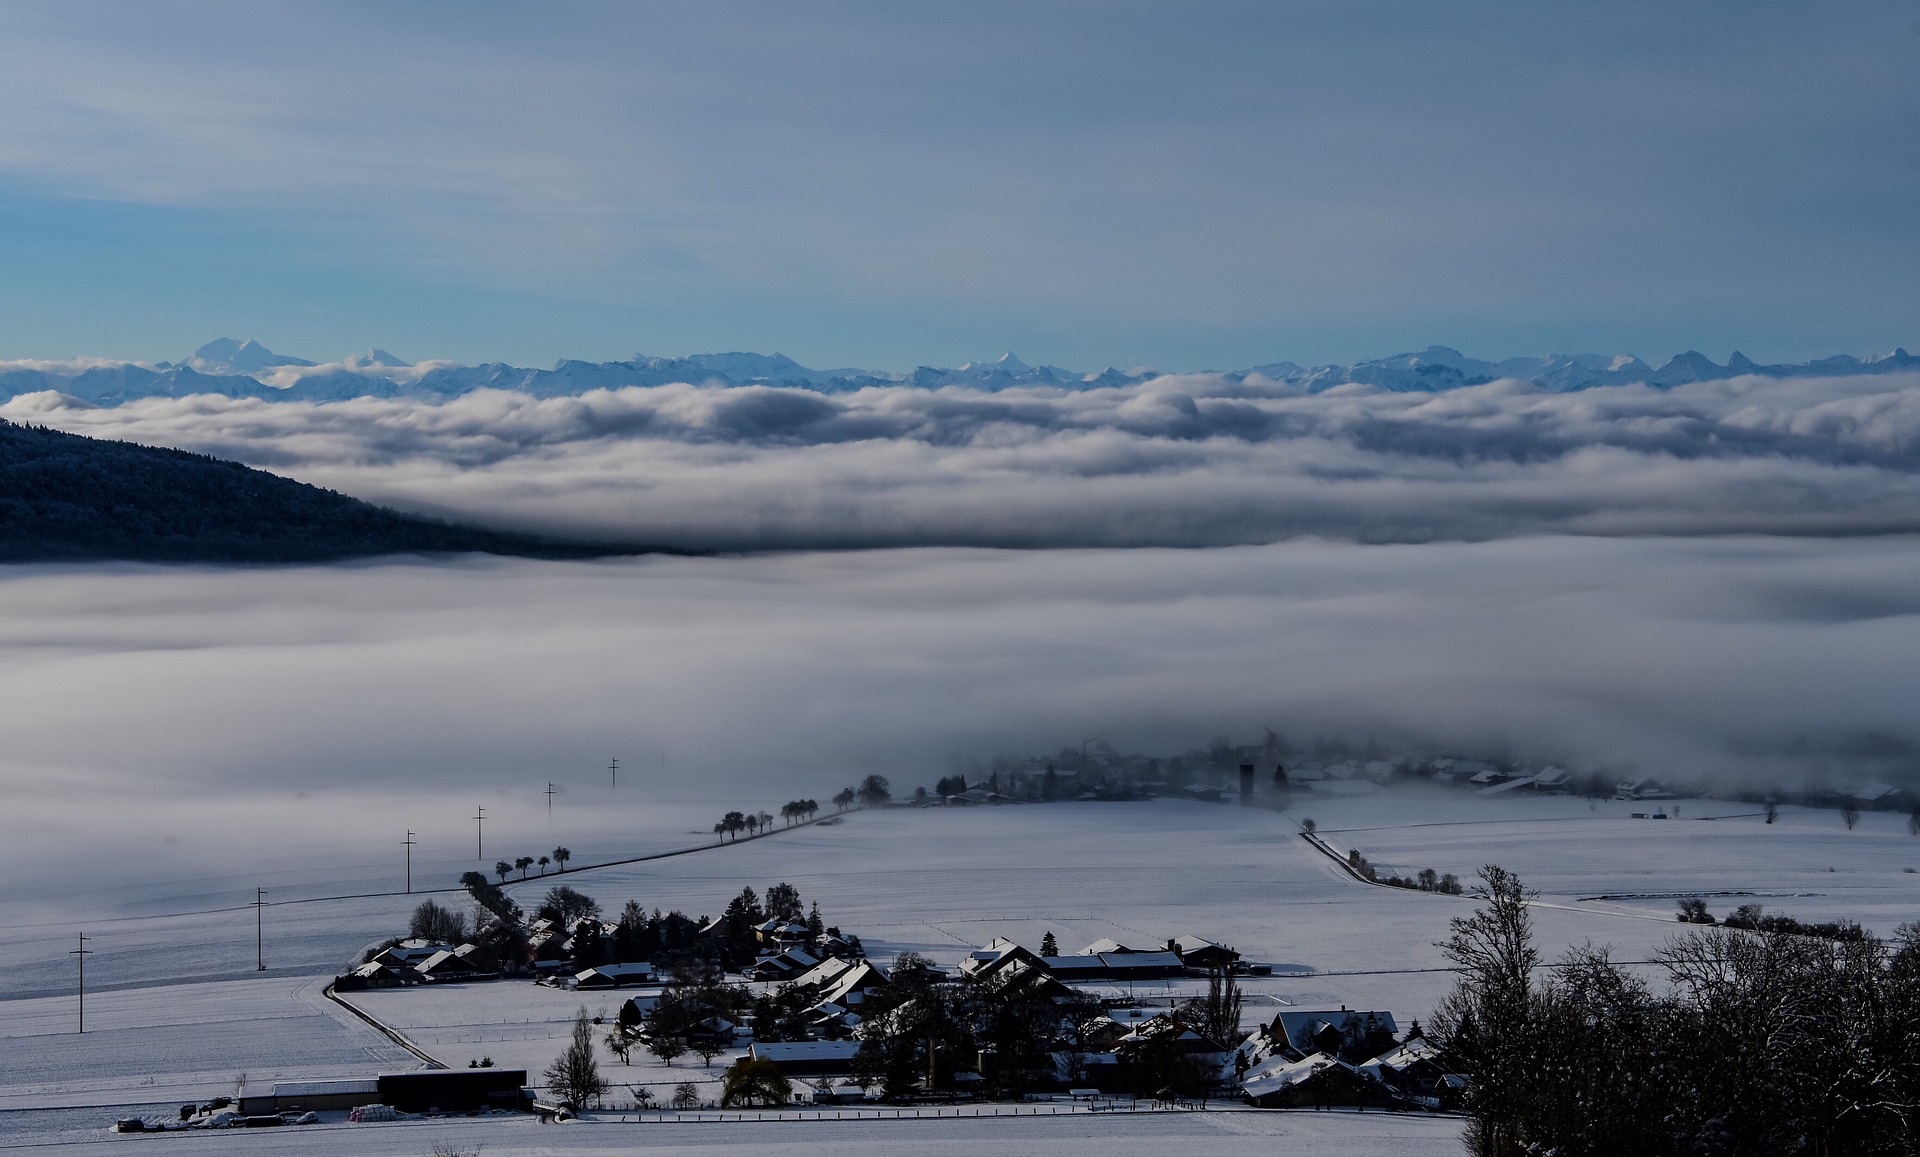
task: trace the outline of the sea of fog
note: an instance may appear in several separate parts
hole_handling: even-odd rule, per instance
[[[1100,735],[1119,749],[1170,753],[1276,728],[1299,745],[1332,736],[1664,775],[1772,783],[1808,775],[1842,779],[1900,771],[1920,748],[1912,695],[1920,632],[1920,538],[1662,538],[1560,537],[1414,545],[1297,542],[1209,549],[1003,551],[936,549],[575,562],[393,559],[322,568],[14,567],[0,571],[0,695],[8,733],[0,752],[0,867],[23,893],[87,894],[244,863],[296,865],[358,847],[390,864],[406,828],[420,833],[422,862],[468,862],[478,806],[501,847],[544,842],[549,782],[560,814],[597,808],[617,755],[622,786],[652,806],[650,845],[666,846],[732,807],[772,810],[879,772],[905,790],[998,753],[1044,753]]]
[[[371,398],[324,404],[193,395],[102,408],[46,391],[0,403],[0,419],[216,454],[395,507],[513,529],[697,549],[746,550],[955,545],[1030,548],[1257,544],[1304,536],[1371,542],[1482,540],[1519,534],[1644,535],[1783,534],[1837,536],[1920,533],[1920,373],[1847,377],[1778,379],[1755,375],[1669,388],[1616,386],[1557,393],[1512,380],[1435,393],[1393,393],[1354,384],[1315,394],[1281,383],[1211,374],[1168,375],[1117,389],[874,388],[830,396],[803,389],[672,385],[547,398],[487,389],[445,403]]]

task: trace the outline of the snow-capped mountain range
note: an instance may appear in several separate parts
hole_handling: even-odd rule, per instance
[[[211,394],[279,400],[337,401],[360,397],[414,397],[438,401],[483,389],[511,390],[539,397],[571,396],[594,390],[688,382],[735,386],[771,385],[839,393],[873,387],[965,387],[988,390],[1030,386],[1082,390],[1133,384],[1159,375],[1161,371],[1108,369],[1090,374],[1023,362],[1013,354],[951,368],[920,367],[907,374],[853,369],[813,370],[783,355],[734,352],[671,358],[641,356],[614,362],[561,361],[551,369],[430,362],[412,364],[377,348],[329,364],[278,354],[257,342],[224,338],[208,343],[178,363],[78,361],[67,363],[0,362],[0,399],[46,390],[96,405],[110,406],[142,398]],[[1305,367],[1285,361],[1228,372],[1232,379],[1279,382],[1317,393],[1351,383],[1396,392],[1439,392],[1504,379],[1523,380],[1553,392],[1638,383],[1661,388],[1740,376],[1799,377],[1877,374],[1920,368],[1920,359],[1902,350],[1863,360],[1845,354],[1797,364],[1758,365],[1736,351],[1725,366],[1690,350],[1655,368],[1634,356],[1553,355],[1485,361],[1439,345],[1419,351],[1340,366]]]

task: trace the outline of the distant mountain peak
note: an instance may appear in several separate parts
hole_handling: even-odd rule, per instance
[[[279,366],[313,366],[313,361],[277,354],[252,338],[243,342],[224,337],[203,345],[181,364],[201,373],[247,375]]]
[[[382,349],[374,348],[365,352],[351,356],[344,362],[349,368],[357,370],[411,368],[410,363]]]
[[[1016,376],[1031,372],[1032,368],[1015,354],[1009,351],[1004,353],[998,358],[990,361],[970,362],[955,368],[961,373],[975,373],[997,371]]]

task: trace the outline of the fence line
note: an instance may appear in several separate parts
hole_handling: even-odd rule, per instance
[[[1127,1113],[1161,1113],[1203,1111],[1209,1106],[1197,1105],[1182,1107],[1162,1103],[1104,1098],[1098,1102],[997,1105],[878,1108],[833,1108],[745,1111],[661,1110],[620,1112],[620,1120],[635,1123],[744,1123],[749,1122],[946,1119],[993,1117],[1022,1117]]]

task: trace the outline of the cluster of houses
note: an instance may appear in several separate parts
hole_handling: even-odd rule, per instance
[[[645,966],[612,966],[634,971],[585,970],[572,980],[580,987],[638,986],[620,1009],[618,1022],[638,1043],[664,1033],[693,1044],[748,1045],[747,1058],[770,1063],[788,1077],[811,1086],[816,1103],[863,1099],[869,1092],[855,1062],[873,1027],[862,1030],[869,1001],[902,978],[896,968],[912,968],[915,982],[977,984],[1061,1003],[1097,1001],[1099,1014],[1079,1031],[1079,1048],[1056,1056],[1055,1084],[1062,1090],[1120,1092],[1134,1087],[1127,1059],[1148,1042],[1169,1040],[1218,1088],[1238,1088],[1252,1104],[1276,1107],[1315,1104],[1442,1105],[1458,1087],[1439,1051],[1415,1030],[1402,1038],[1390,1012],[1288,1010],[1236,1041],[1211,1039],[1176,1007],[1141,1006],[1116,992],[1136,981],[1172,982],[1224,975],[1266,975],[1270,967],[1243,961],[1233,948],[1192,934],[1142,948],[1103,938],[1074,954],[1044,956],[1001,938],[968,953],[954,973],[909,956],[893,970],[847,950],[847,941],[834,937],[796,943],[797,929],[769,923],[757,930],[764,952],[741,976],[767,990],[803,995],[803,1039],[754,1040],[733,1010],[692,1000],[652,981]],[[983,1082],[980,1072],[953,1073],[958,1091]]]
[[[1416,1022],[1402,1038],[1390,1012],[1341,1010],[1333,1011],[1288,1010],[1256,1029],[1235,1055],[1240,1093],[1251,1105],[1274,1108],[1407,1104],[1447,1109],[1457,1104],[1465,1088],[1465,1078],[1451,1071],[1445,1052],[1423,1035]]]
[[[1089,1089],[1113,1091],[1129,1087],[1126,1062],[1130,1054],[1155,1039],[1168,1038],[1220,1086],[1236,1088],[1249,1103],[1262,1107],[1407,1104],[1435,1108],[1457,1101],[1463,1079],[1448,1072],[1443,1053],[1414,1028],[1402,1039],[1390,1011],[1284,1011],[1239,1041],[1212,1039],[1174,1008],[1141,1006],[1113,999],[1084,1034],[1087,1051],[1057,1058],[1059,1078]],[[1042,956],[1001,938],[971,953],[961,965],[962,976],[979,981],[1020,984],[1063,1000],[1075,995],[1070,982],[1107,984],[1145,979],[1269,973],[1269,966],[1243,963],[1234,949],[1197,936],[1183,936],[1158,949],[1138,949],[1105,938],[1070,956]]]
[[[1106,937],[1071,955],[1045,956],[1036,954],[1001,937],[970,953],[960,967],[964,978],[983,981],[1025,970],[1037,971],[1056,982],[1113,983],[1204,976],[1220,971],[1269,976],[1270,965],[1243,964],[1235,949],[1189,934],[1152,948],[1130,947]]]
[[[796,1017],[812,1040],[786,1043],[851,1045],[843,1050],[849,1060],[858,1043],[850,1040],[861,1021],[860,1009],[868,993],[892,983],[894,977],[882,966],[866,960],[856,939],[831,933],[809,935],[805,924],[769,920],[752,930],[762,952],[739,976],[763,989],[806,993],[809,999]],[[735,1009],[685,990],[674,992],[646,965],[614,965],[581,971],[568,978],[554,977],[550,981],[582,989],[637,986],[618,1011],[617,1025],[638,1043],[663,1033],[695,1045],[708,1041],[731,1047],[746,1031]],[[932,981],[948,979],[945,973],[928,968],[922,978]]]
[[[496,979],[499,973],[481,967],[475,960],[476,946],[470,943],[450,945],[412,938],[382,948],[361,964],[335,979],[334,988],[344,991],[372,988],[387,988],[415,984],[441,982],[467,982]]]
[[[637,1045],[665,1035],[691,1049],[715,1053],[748,1044],[747,1058],[769,1062],[785,1075],[813,1086],[816,1102],[865,1098],[869,1092],[855,1065],[865,1039],[875,1036],[866,1014],[870,1000],[898,982],[976,985],[1058,1003],[1097,1011],[1079,1025],[1073,1050],[1054,1054],[1056,1088],[1084,1092],[1140,1091],[1129,1060],[1149,1045],[1177,1051],[1216,1089],[1236,1089],[1252,1104],[1268,1107],[1357,1104],[1443,1106],[1458,1096],[1459,1078],[1449,1073],[1444,1054],[1414,1029],[1402,1037],[1390,1012],[1286,1010],[1242,1037],[1217,1040],[1176,1001],[1164,1002],[1182,980],[1270,974],[1269,966],[1243,961],[1237,950],[1193,934],[1141,946],[1103,938],[1071,954],[1043,955],[1002,937],[968,953],[952,973],[911,955],[890,968],[866,959],[855,937],[809,932],[806,924],[769,920],[751,930],[759,955],[738,974],[740,981],[788,1002],[779,1040],[756,1040],[738,1003],[670,983],[648,962],[628,962],[573,968],[569,948],[612,932],[589,915],[562,927],[544,919],[530,926],[540,983],[584,990],[627,990],[617,1018],[618,1030]],[[335,983],[345,989],[493,979],[473,963],[474,947],[410,939],[385,947]],[[961,1093],[984,1079],[962,1065],[951,1083]],[[1140,981],[1144,995],[1138,1002],[1130,995]],[[714,936],[731,930],[708,926]]]

